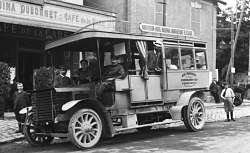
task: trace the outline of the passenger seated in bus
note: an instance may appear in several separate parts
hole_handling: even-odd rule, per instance
[[[66,76],[67,70],[65,67],[61,66],[59,68],[59,73],[60,74],[56,75],[55,80],[55,87],[61,87],[68,86],[72,85],[72,82],[70,78]]]
[[[104,68],[103,79],[104,81],[107,80],[122,79],[126,77],[127,73],[126,73],[124,68],[121,62],[122,60],[117,56],[113,56],[111,60],[112,64],[113,65],[109,65]]]
[[[89,76],[91,81],[97,81],[99,77],[99,75],[98,66],[99,68],[98,63],[96,56],[92,55],[94,56],[92,56],[88,58],[89,64],[89,66],[88,67],[90,76]]]
[[[207,69],[206,64],[204,64],[200,61],[201,60],[197,58],[196,61],[196,65],[197,69],[199,69],[203,70]]]
[[[91,82],[91,73],[88,62],[87,60],[81,60],[80,62],[81,68],[78,69],[77,73],[78,79],[78,83],[81,84],[87,83]]]
[[[177,70],[179,68],[177,66],[171,63],[171,59],[166,59],[166,63],[167,69]]]
[[[121,63],[121,59],[115,56],[113,56],[111,60],[112,64],[113,65],[109,65],[104,68],[103,78],[103,82],[102,82],[97,90],[97,95],[99,99],[102,99],[104,91],[114,91],[115,87],[114,86],[114,80],[117,79],[124,79],[127,75],[127,74],[122,64]]]
[[[157,55],[155,50],[149,50],[148,53],[148,61],[147,62],[149,63],[147,63],[149,74],[155,74],[158,72],[155,70],[158,70]]]

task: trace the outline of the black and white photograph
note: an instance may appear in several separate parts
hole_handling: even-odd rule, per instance
[[[250,83],[250,0],[0,0],[0,153],[150,153],[250,153]]]

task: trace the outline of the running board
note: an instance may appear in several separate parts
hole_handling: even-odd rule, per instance
[[[153,126],[166,124],[177,123],[181,122],[183,121],[179,120],[166,119],[166,120],[162,122],[158,122],[149,124],[139,125],[133,127],[123,128],[115,129],[115,134],[117,134],[124,131],[129,130],[140,128],[149,126]]]
[[[36,133],[36,135],[44,135],[54,137],[66,137],[64,138],[68,137],[68,133]]]

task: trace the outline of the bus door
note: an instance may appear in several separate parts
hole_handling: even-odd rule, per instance
[[[131,90],[130,95],[131,105],[134,106],[148,105],[155,104],[161,104],[163,103],[162,96],[162,89],[161,84],[160,71],[158,72],[156,71],[157,53],[154,49],[153,47],[153,43],[152,42],[140,41],[134,41],[136,42],[131,42],[131,46],[133,55],[132,59],[133,61],[132,71],[135,73],[129,73],[129,85]]]

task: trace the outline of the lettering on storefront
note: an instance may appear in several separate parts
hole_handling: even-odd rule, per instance
[[[144,32],[155,33],[166,34],[177,35],[182,36],[186,36],[193,37],[194,35],[192,30],[185,29],[175,28],[163,26],[154,25],[150,24],[141,23],[140,26],[140,30]]]
[[[198,81],[197,75],[195,73],[191,72],[186,72],[182,74],[181,79],[182,86],[187,87],[192,87],[196,85]]]
[[[41,22],[43,24],[49,23],[52,24],[56,24],[53,26],[60,26],[57,24],[60,24],[68,26],[77,28],[78,26],[78,29],[82,27],[97,21],[100,21],[114,19],[114,16],[110,16],[102,14],[98,14],[90,12],[68,8],[60,6],[48,4],[44,4],[43,6],[26,3],[7,0],[0,0],[0,16],[27,19],[33,21]],[[114,29],[114,23],[108,22],[103,22],[105,23],[100,23],[100,27],[105,28],[105,27],[109,28]]]
[[[37,38],[43,40],[53,40],[61,38],[66,36],[72,33],[70,32],[58,30],[48,29],[36,27],[27,26],[14,24],[4,23],[0,23],[0,33],[4,33],[10,35],[21,36],[25,36]]]

